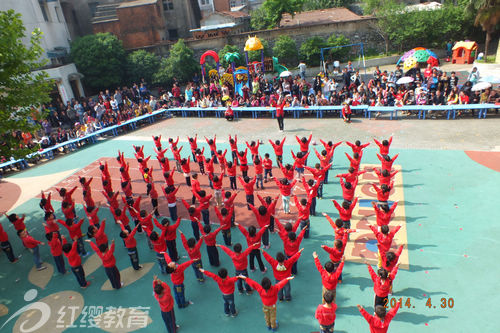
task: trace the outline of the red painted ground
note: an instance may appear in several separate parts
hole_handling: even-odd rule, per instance
[[[494,152],[474,151],[465,151],[466,155],[474,161],[482,165],[498,172],[500,172],[500,152]]]
[[[49,189],[46,193],[51,192],[54,201],[61,199],[55,188],[64,187],[69,190],[77,185],[73,198],[77,204],[83,204],[82,189],[78,177],[95,178],[91,184],[93,198],[96,204],[102,210],[109,210],[106,199],[102,193],[101,173],[99,169],[99,162],[107,161],[112,180],[113,189],[121,192],[119,165],[115,158],[108,157],[97,160]],[[134,159],[125,159],[130,165],[129,173],[132,179],[132,187],[135,197],[142,195],[141,208],[149,212],[152,210],[149,197],[146,197],[146,185],[138,169],[138,162]],[[257,225],[253,213],[246,208],[246,196],[237,179],[239,193],[235,200],[235,206],[236,222],[246,226],[252,224]],[[186,185],[184,176],[176,171],[174,175],[175,185],[182,184],[177,194],[177,206],[179,216],[184,219],[188,219],[188,213],[181,201],[182,197],[190,204],[192,196],[191,188]],[[162,188],[165,184],[161,169],[157,160],[151,160],[148,167],[153,167],[153,177],[156,189],[160,195],[159,199],[159,211],[162,216],[169,216],[166,198],[162,194]],[[274,182],[264,183],[265,190],[255,190],[255,204],[258,208],[260,204],[256,195],[276,197],[279,193],[279,189]],[[296,209],[291,205],[292,214],[287,215],[282,212],[281,196],[277,205],[276,217],[282,222],[295,221],[297,217]],[[208,176],[199,174],[198,178],[202,187],[209,195],[214,193],[209,187]],[[211,222],[219,223],[213,208],[214,202],[213,200],[210,210],[210,218]],[[304,190],[301,185],[297,185],[294,191],[299,198],[304,197]],[[198,163],[191,163],[191,172],[199,172]],[[283,177],[280,169],[274,168],[272,173],[279,178]],[[230,190],[229,183],[229,178],[225,177],[223,181],[225,190]],[[249,176],[254,176],[253,169],[250,166]],[[219,169],[219,165],[215,165],[216,174]],[[171,167],[175,167],[175,162],[170,162]],[[54,203],[54,209],[59,204]]]
[[[20,196],[21,192],[21,188],[16,184],[1,180],[0,185],[1,183],[0,190],[0,214],[8,212],[11,208],[17,201]]]

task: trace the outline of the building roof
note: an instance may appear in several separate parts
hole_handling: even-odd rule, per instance
[[[219,13],[226,16],[230,16],[234,18],[248,17],[249,15],[250,14],[240,11],[219,11],[221,12],[216,12],[214,13]]]
[[[121,3],[118,7],[118,8],[122,8],[133,7],[137,6],[148,5],[157,3],[157,0],[136,0],[134,1],[127,2]]]
[[[190,29],[190,32],[205,31],[216,30],[218,29],[231,28],[237,25],[235,22],[232,22],[228,23],[218,24],[214,25],[202,26],[199,28],[194,29]]]
[[[284,14],[280,24],[281,27],[291,27],[305,25],[315,25],[339,22],[360,20],[361,19],[366,18],[366,16],[360,16],[351,11],[346,8],[340,7],[335,8],[324,9],[320,10],[308,11],[298,13],[292,18],[290,14]]]

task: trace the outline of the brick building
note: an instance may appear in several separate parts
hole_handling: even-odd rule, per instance
[[[161,3],[157,0],[135,0],[137,1],[126,2],[116,5],[110,5],[110,15],[95,17],[92,23],[94,33],[105,32],[110,32],[117,36],[123,43],[125,49],[137,48],[149,45],[153,45],[166,38],[165,24],[162,13]]]

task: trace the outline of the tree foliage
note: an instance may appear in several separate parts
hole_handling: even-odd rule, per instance
[[[50,100],[49,93],[52,84],[46,72],[42,71],[32,72],[44,66],[46,62],[39,59],[44,51],[40,45],[41,35],[40,29],[35,29],[29,37],[29,42],[25,46],[22,40],[26,38],[25,28],[21,19],[21,15],[12,10],[0,11],[0,134],[1,138],[0,155],[6,157],[22,158],[33,151],[23,146],[20,136],[13,135],[19,131],[26,133],[33,133],[40,127],[34,121],[34,117],[40,118],[44,116],[34,109],[41,106],[41,104]]]
[[[227,44],[218,52],[220,64],[225,68],[227,68],[230,64],[230,62],[226,61],[225,56],[228,53],[238,53],[240,58],[235,61],[235,67],[244,66],[245,66],[245,57],[244,55],[238,47],[234,45]]]
[[[150,52],[143,50],[138,50],[131,53],[127,55],[126,70],[126,79],[127,83],[132,84],[130,83],[140,82],[141,78],[144,78],[148,82],[152,82],[153,75],[159,69],[160,61],[158,57],[154,54]]]
[[[250,51],[248,52],[249,62],[257,61],[261,61],[261,50],[256,50],[258,51]],[[272,55],[272,50],[269,46],[269,44],[267,40],[261,40],[261,42],[264,48],[263,50],[264,52],[264,56],[267,57],[271,57]]]
[[[305,0],[265,0],[261,8],[265,11],[265,17],[269,19],[272,24],[272,27],[279,27],[283,14],[288,13],[293,17],[296,12],[302,11],[303,5]]]
[[[333,61],[337,60],[341,62],[346,61],[351,47],[342,47],[328,50],[328,54],[327,55],[328,59]],[[348,38],[343,35],[332,34],[327,41],[328,47],[342,46],[350,44],[352,42]]]
[[[307,11],[323,9],[337,7],[346,7],[354,2],[353,0],[305,0],[304,4],[303,9]]]
[[[273,27],[273,23],[271,18],[268,16],[268,12],[265,8],[261,7],[251,11],[250,14],[251,19],[250,24],[252,30],[264,30]]]
[[[125,52],[121,41],[115,36],[110,33],[96,33],[98,34],[84,36],[74,41],[71,45],[71,56],[79,71],[84,75],[83,82],[94,91],[112,88],[120,85],[124,77],[126,59]]]
[[[320,63],[320,58],[321,48],[328,47],[327,41],[320,37],[316,36],[308,39],[301,45],[299,52],[300,56],[308,65],[313,66],[318,66]]]
[[[153,83],[164,84],[171,84],[174,78],[181,82],[187,82],[191,80],[195,73],[200,71],[199,62],[194,57],[194,52],[185,43],[183,39],[179,39],[172,47],[167,58],[162,59],[159,71],[156,72],[153,79]]]
[[[276,41],[273,49],[273,53],[275,57],[277,57],[279,62],[287,65],[288,66],[296,66],[298,59],[298,51],[296,41],[287,35],[281,35]]]
[[[463,6],[446,3],[441,9],[433,10],[420,10],[408,11],[403,5],[398,3],[394,0],[385,0],[377,2],[377,0],[368,0],[365,4],[365,11],[371,10],[378,19],[377,24],[379,33],[393,45],[401,51],[407,49],[419,46],[430,47],[442,47],[447,40],[452,39],[462,39],[468,35],[472,28],[472,22],[465,13]]]
[[[500,25],[500,2],[497,0],[467,0],[465,8],[465,16],[469,13],[474,13],[474,24],[477,26],[481,26],[482,30],[486,33],[485,44],[485,59],[487,60],[489,45],[492,36],[495,31],[498,31],[497,27]]]

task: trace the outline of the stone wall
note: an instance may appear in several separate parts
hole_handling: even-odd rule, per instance
[[[199,40],[189,39],[185,41],[188,46],[193,49],[195,53],[195,57],[200,57],[206,50],[213,50],[217,51],[223,48],[227,44],[237,45],[242,51],[248,36],[256,35],[261,39],[267,41],[272,49],[276,40],[282,35],[287,35],[296,40],[298,49],[308,38],[315,36],[319,36],[326,39],[333,34],[341,34],[349,38],[352,43],[364,42],[365,50],[372,48],[383,51],[385,46],[383,39],[370,27],[376,19],[372,18],[364,18],[359,20],[342,22],[320,25],[299,26],[287,28],[258,31],[243,33],[222,37]],[[167,56],[169,47],[173,44],[170,43],[163,43],[160,45],[152,46],[147,48],[148,51],[154,52],[162,56]]]

